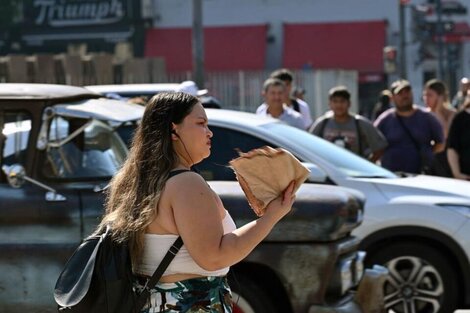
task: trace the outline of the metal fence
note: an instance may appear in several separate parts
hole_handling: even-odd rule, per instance
[[[166,73],[164,60],[159,58],[132,58],[121,61],[117,61],[111,54],[92,54],[83,56],[40,54],[31,56],[15,55],[0,57],[0,82],[19,82],[52,83],[75,85],[140,83],[177,83],[187,80],[192,80],[192,72]],[[262,94],[262,86],[264,81],[269,75],[271,71],[235,71],[233,72],[206,72],[205,86],[213,96],[220,100],[224,108],[254,112],[263,101]],[[344,70],[310,70],[293,70],[295,79],[294,83],[306,89],[305,100],[310,106],[312,117],[317,117],[325,112],[328,108],[328,90],[337,85],[346,85],[352,93],[352,110],[357,112],[358,86],[358,75],[356,71]]]
[[[206,77],[205,86],[213,96],[221,100],[224,108],[253,112],[263,102],[262,93],[262,86],[265,79],[269,77],[270,71],[238,71],[236,72],[207,72],[205,76]],[[299,70],[293,71],[294,77],[294,83],[306,90],[305,100],[310,106],[312,117],[317,117],[324,113],[328,108],[328,90],[333,87],[339,85],[346,85],[351,92],[352,96],[352,103],[351,110],[357,112],[358,106],[358,71],[342,70]],[[192,76],[191,72],[183,72],[167,74],[168,82],[180,82],[184,80],[191,80]]]

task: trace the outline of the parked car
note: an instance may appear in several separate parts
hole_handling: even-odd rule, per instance
[[[364,222],[352,232],[361,240],[361,249],[367,252],[366,265],[381,264],[386,266],[390,273],[384,289],[386,311],[402,313],[448,313],[462,307],[469,307],[470,301],[470,182],[432,176],[395,174],[325,140],[285,124],[276,119],[264,118],[248,113],[224,110],[207,110],[210,128],[213,132],[211,156],[197,166],[206,179],[212,181],[223,181],[236,180],[233,172],[227,165],[230,160],[238,156],[237,150],[245,152],[264,145],[286,148],[311,169],[309,182],[353,188],[366,194]]]
[[[207,91],[206,89],[198,91],[195,83],[191,81],[186,81],[181,84],[175,83],[162,83],[140,84],[122,84],[100,85],[91,85],[85,86],[86,88],[110,98],[119,98],[125,100],[134,98],[134,101],[140,102],[143,104],[156,94],[162,92],[170,92],[183,91],[194,95],[198,95],[204,108],[220,108],[224,105],[218,99],[213,96],[206,95]]]
[[[140,118],[143,107],[105,98],[84,88],[65,86],[30,84],[0,84],[0,163],[2,170],[0,177],[0,287],[0,312],[56,312],[56,307],[52,294],[55,282],[66,260],[77,246],[96,226],[103,211],[103,199],[102,190],[127,156],[127,147],[112,127]],[[341,187],[304,184],[298,192],[293,211],[276,226],[268,237],[244,260],[233,267],[234,274],[230,278],[234,293],[235,313],[277,313],[332,312],[353,313],[370,312],[366,302],[374,301],[380,305],[381,295],[373,292],[381,287],[372,276],[381,274],[380,270],[363,272],[364,253],[357,251],[359,242],[350,232],[362,222],[364,198],[360,192]],[[238,226],[255,218],[238,183],[233,181],[214,181],[209,184],[219,195]],[[368,297],[354,297],[352,289],[358,286],[359,290],[366,288]]]
[[[157,93],[164,92],[177,91],[180,85],[181,84],[175,83],[157,83],[153,84],[122,84],[100,85],[94,85],[84,86],[88,89],[92,91],[103,95],[107,97],[114,97],[116,96],[124,98],[144,97],[148,99]]]

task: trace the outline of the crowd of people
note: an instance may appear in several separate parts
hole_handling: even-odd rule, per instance
[[[400,79],[392,83],[389,88],[380,93],[378,102],[372,112],[372,121],[365,117],[350,111],[351,103],[351,92],[344,86],[332,86],[328,95],[329,111],[312,121],[308,104],[302,98],[305,93],[305,89],[294,86],[294,75],[288,69],[281,69],[273,72],[264,83],[262,93],[265,101],[256,110],[256,114],[277,118],[292,126],[302,129],[323,138],[356,154],[395,172],[419,173],[470,180],[470,116],[470,79],[461,78],[459,92],[450,100],[448,89],[445,83],[437,79],[431,79],[424,84],[422,97],[425,107],[415,104],[412,86],[407,80]]]

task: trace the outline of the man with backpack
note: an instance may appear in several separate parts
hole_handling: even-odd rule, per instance
[[[317,119],[309,130],[312,134],[316,135],[347,149],[356,154],[368,159],[373,162],[377,161],[382,155],[387,144],[386,139],[379,130],[375,128],[369,120],[359,115],[354,115],[349,112],[351,94],[345,86],[337,86],[329,90],[329,105],[331,110]]]

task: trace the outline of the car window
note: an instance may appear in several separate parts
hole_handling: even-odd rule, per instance
[[[239,132],[239,131],[213,126],[209,128],[213,131],[211,156],[196,166],[206,180],[236,180],[233,170],[228,165],[229,161],[239,156],[237,150],[244,152],[267,145],[277,148],[264,141],[251,135]]]
[[[289,146],[298,146],[305,150],[309,151],[313,158],[307,162],[316,163],[314,158],[320,159],[324,162],[328,162],[331,166],[344,174],[351,177],[375,177],[392,178],[397,177],[395,174],[349,151],[319,137],[302,130],[292,127],[282,123],[269,123],[262,126],[272,133],[278,136],[284,140],[288,140]]]
[[[64,118],[57,115],[51,122],[48,135],[48,146],[46,150],[46,156],[44,160],[43,175],[49,178],[101,178],[110,177],[119,169],[127,154],[127,149],[121,139],[113,131],[111,127],[102,122],[95,120],[89,120],[77,118]]]
[[[4,125],[0,137],[0,148],[2,152],[1,166],[5,165],[20,164],[24,166],[26,163],[26,153],[31,130],[31,116],[24,112],[6,112],[3,118]]]

